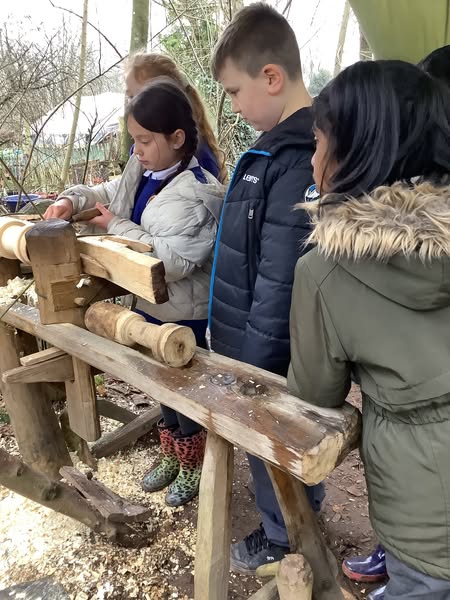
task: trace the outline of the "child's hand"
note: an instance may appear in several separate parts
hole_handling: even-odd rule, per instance
[[[66,198],[61,198],[54,203],[50,205],[47,209],[44,214],[44,219],[50,219],[54,218],[63,219],[70,219],[73,214],[73,205],[70,199]]]
[[[103,204],[97,202],[95,207],[101,212],[101,215],[95,217],[88,222],[92,224],[107,230],[109,224],[112,219],[115,215],[110,211],[106,208],[105,208]]]

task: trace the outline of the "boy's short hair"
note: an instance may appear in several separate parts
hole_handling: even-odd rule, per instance
[[[266,64],[276,64],[284,68],[290,80],[301,78],[301,66],[300,53],[294,31],[285,18],[274,9],[266,4],[260,2],[249,5],[237,13],[220,38],[214,50],[212,61],[212,70],[214,78],[218,79],[227,59],[231,60],[239,68],[252,77],[256,77]]]

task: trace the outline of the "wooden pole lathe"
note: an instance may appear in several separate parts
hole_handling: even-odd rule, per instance
[[[31,467],[53,478],[59,478],[59,469],[64,466],[72,464],[56,415],[42,385],[38,383],[25,384],[15,383],[10,384],[2,382],[1,387],[6,407],[12,423],[19,449],[24,460]],[[19,354],[16,344],[16,334],[14,328],[0,322],[0,373],[3,374],[12,369],[20,367]]]
[[[34,275],[39,305],[40,319],[42,324],[70,323],[84,328],[84,319],[85,307],[77,305],[78,287],[81,277],[81,264],[80,253],[74,228],[67,221],[53,219],[36,223],[26,234],[27,249]],[[96,404],[96,392],[91,367],[81,359],[73,357],[73,379],[66,382],[67,407],[69,418],[70,428],[85,441],[96,441],[100,436],[100,427]]]

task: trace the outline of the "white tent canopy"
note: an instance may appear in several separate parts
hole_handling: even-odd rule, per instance
[[[84,139],[93,126],[93,143],[100,141],[105,134],[117,131],[119,127],[119,121],[124,113],[124,94],[107,92],[101,94],[89,96],[82,96],[76,136],[76,140]],[[57,144],[65,144],[69,136],[73,120],[74,110],[74,99],[68,101],[53,115],[45,125],[43,132],[40,138],[43,142],[51,142]],[[36,131],[42,126],[52,111],[51,111],[35,124]]]

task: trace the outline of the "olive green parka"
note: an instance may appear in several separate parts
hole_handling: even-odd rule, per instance
[[[400,184],[378,188],[368,196],[321,206],[317,202],[304,205],[312,216],[314,227],[310,241],[317,246],[297,263],[291,310],[291,364],[288,377],[290,391],[311,404],[338,408],[345,400],[351,385],[351,373],[360,382],[363,399],[363,428],[361,452],[368,485],[371,521],[378,538],[390,553],[414,569],[434,577],[450,579],[450,189],[423,183],[413,188]]]

